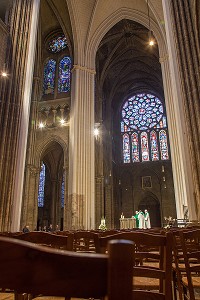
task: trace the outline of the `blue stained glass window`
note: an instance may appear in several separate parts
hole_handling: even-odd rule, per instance
[[[160,148],[161,156],[161,160],[168,160],[169,158],[168,148],[167,135],[165,130],[161,130],[159,133]]]
[[[130,145],[129,136],[128,134],[124,134],[123,137],[123,153],[124,163],[130,163]]]
[[[157,137],[157,133],[154,131],[153,130],[150,134],[150,138],[151,152],[151,157],[152,161],[154,161],[159,160],[159,153],[158,146]]]
[[[65,187],[64,180],[64,174],[63,177],[61,187],[61,208],[64,208],[64,191]]]
[[[132,161],[134,162],[138,162],[140,161],[139,154],[139,146],[138,135],[137,133],[133,133],[131,137],[132,145]]]
[[[67,41],[65,36],[63,35],[61,36],[59,36],[50,41],[48,46],[48,50],[54,53],[58,53],[59,52],[67,47]]]
[[[43,93],[46,94],[53,94],[54,92],[55,80],[56,62],[54,59],[49,59],[45,65],[44,68],[44,74],[43,89]]]
[[[66,56],[62,58],[59,64],[59,70],[58,87],[58,92],[68,92],[70,89],[70,84],[71,66],[71,58]]]
[[[38,207],[43,207],[44,205],[44,196],[45,180],[45,165],[46,164],[42,163],[42,167],[40,172],[39,181],[38,197]]]

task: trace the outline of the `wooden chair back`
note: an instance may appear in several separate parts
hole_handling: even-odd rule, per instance
[[[34,295],[54,296],[80,298],[93,298],[98,299],[105,296],[109,300],[120,300],[124,299],[128,300],[132,300],[132,271],[133,259],[132,255],[133,249],[133,243],[129,241],[111,241],[108,247],[108,255],[103,254],[79,253],[54,249],[15,239],[6,237],[0,237],[0,286],[6,288],[13,289],[18,293],[26,293]]]
[[[151,234],[144,232],[140,232],[134,231],[132,232],[125,232],[105,237],[99,237],[99,245],[101,253],[106,252],[107,246],[109,241],[113,239],[124,239],[128,240],[133,241],[135,246],[133,256],[134,254],[133,279],[133,298],[138,300],[143,299],[153,299],[172,300],[172,233],[162,234]]]
[[[94,232],[88,231],[77,231],[75,232],[74,233],[74,251],[79,252],[99,252],[99,248],[98,247],[99,243],[98,242],[99,238],[99,234]]]
[[[13,236],[13,238],[25,241],[30,242],[37,244],[54,248],[67,250],[72,251],[73,249],[73,234],[68,234],[67,236],[63,236],[46,232],[40,231],[31,231],[33,232],[23,233],[19,235]]]

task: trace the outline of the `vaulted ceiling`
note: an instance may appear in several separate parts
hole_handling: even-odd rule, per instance
[[[152,47],[148,45],[148,38],[149,30],[142,25],[130,20],[122,20],[113,27],[104,37],[100,43],[96,58],[97,74],[97,84],[100,90],[104,91],[102,96],[106,101],[109,110],[110,104],[115,111],[124,99],[128,96],[138,92],[145,91],[151,92],[162,98],[163,98],[163,92],[161,68],[159,61],[159,53],[157,43]]]
[[[59,32],[63,32],[65,35],[67,39],[69,48],[71,49],[72,47],[72,31],[69,14],[66,1],[64,0],[41,0],[40,14],[41,18],[41,26],[42,40],[45,44],[45,42],[48,37],[54,33]]]

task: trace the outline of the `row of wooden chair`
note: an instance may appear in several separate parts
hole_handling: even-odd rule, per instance
[[[79,252],[85,251],[84,255],[91,255],[90,251],[99,252],[104,255],[110,255],[109,244],[112,240],[125,241],[131,241],[134,246],[132,248],[132,252],[127,256],[126,252],[119,248],[118,259],[116,262],[122,268],[123,280],[129,281],[129,277],[125,273],[129,274],[131,268],[131,286],[133,298],[138,300],[146,298],[148,299],[171,300],[172,298],[172,274],[171,270],[172,262],[172,233],[165,234],[150,234],[145,231],[141,232],[132,231],[134,232],[121,232],[106,236],[100,236],[96,233],[84,232],[85,236],[82,232],[72,234],[75,236],[72,250]],[[39,241],[37,232],[33,232],[15,236],[15,241],[29,238],[31,242],[31,236],[36,236],[32,240],[33,243],[38,243]],[[46,233],[42,233],[42,236],[48,235],[49,246],[54,245],[54,235]],[[54,261],[50,262],[49,261],[48,272],[52,272],[51,267],[51,262],[54,266]],[[90,297],[94,297],[97,295],[90,292],[90,288],[88,288]],[[127,262],[123,263],[120,262],[128,259],[130,264],[127,268]],[[61,270],[63,269],[62,258],[59,263]],[[39,291],[31,291],[32,295],[37,295]],[[46,271],[41,270],[41,274],[46,277]],[[45,242],[40,240],[40,244],[44,245],[47,241],[47,238]],[[86,286],[92,284],[88,278]],[[85,263],[86,275],[87,273],[88,265]],[[98,268],[91,273],[98,273]],[[45,265],[41,264],[41,268],[47,268]],[[113,279],[113,284],[116,283],[117,279]],[[45,295],[45,291],[41,291],[39,292]],[[80,272],[84,274],[84,268]],[[115,272],[113,276],[118,276]],[[55,251],[54,249],[50,249],[51,251]],[[18,288],[16,292],[20,292]],[[25,288],[24,292],[28,292]],[[82,293],[82,297],[86,296]],[[75,280],[76,280],[75,275],[73,275]],[[120,298],[123,299],[130,299],[128,298]],[[77,255],[83,253],[76,253]],[[49,239],[53,236],[52,240]]]
[[[148,299],[172,299],[172,273],[173,275],[173,284],[174,288],[173,299],[189,299],[193,300],[197,297],[195,292],[200,286],[200,250],[199,246],[200,236],[200,229],[171,229],[168,231],[161,230],[156,232],[144,230],[138,231],[116,231],[111,234],[101,235],[93,231],[87,231],[65,232],[65,236],[41,232],[32,232],[19,235],[15,235],[15,239],[30,241],[34,243],[51,247],[79,252],[93,253],[95,252],[108,255],[108,243],[112,240],[128,240],[133,242],[134,246],[132,254],[133,259],[133,280],[132,284],[133,290],[133,295],[138,299],[145,297]],[[172,253],[173,255],[173,265],[172,262]]]
[[[110,300],[132,299],[132,287],[133,243],[129,241],[110,241],[107,255],[103,254],[78,253],[45,247],[28,242],[6,237],[0,237],[0,287],[12,289],[19,295],[25,293],[33,295],[54,296],[64,297],[69,300],[72,297],[94,298],[97,299],[105,297]]]
[[[200,229],[188,228],[189,229],[173,230],[173,249],[174,261],[173,270],[174,292],[174,298],[176,299],[177,294],[176,291],[177,289],[178,295],[179,300],[188,299],[193,300],[200,299],[200,238]]]

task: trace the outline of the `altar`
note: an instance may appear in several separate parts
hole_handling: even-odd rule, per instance
[[[121,218],[119,219],[120,221],[120,229],[129,229],[136,228],[136,219],[134,218]]]

